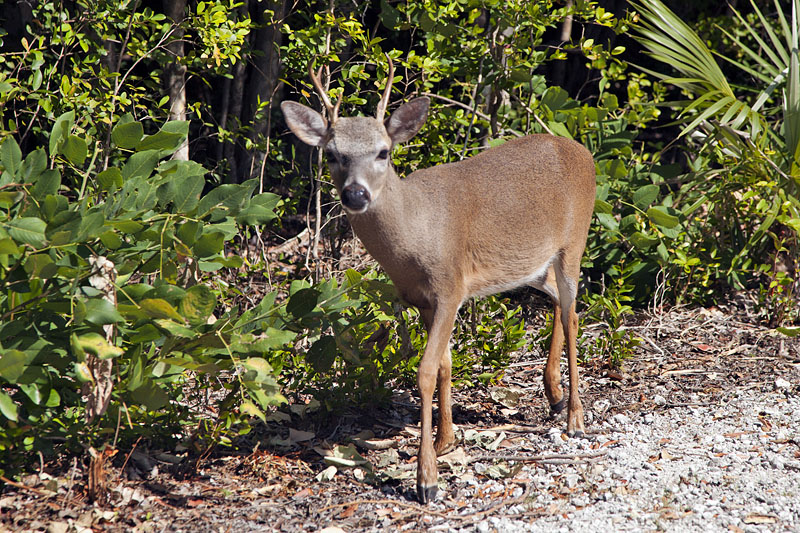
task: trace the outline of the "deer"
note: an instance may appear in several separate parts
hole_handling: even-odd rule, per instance
[[[417,459],[416,495],[423,505],[435,499],[438,489],[437,456],[452,450],[456,444],[452,417],[450,340],[459,308],[465,301],[530,285],[547,295],[554,305],[553,330],[543,378],[544,390],[553,418],[567,408],[567,436],[584,436],[584,416],[579,391],[576,338],[578,327],[576,301],[581,262],[594,209],[596,180],[594,159],[588,150],[577,141],[548,134],[532,134],[510,140],[466,159],[417,170],[402,179],[395,171],[391,157],[392,148],[415,137],[426,121],[431,99],[422,95],[402,104],[384,120],[392,89],[394,66],[388,54],[388,76],[375,116],[338,117],[342,97],[333,105],[321,81],[321,71],[309,64],[309,75],[328,117],[298,102],[285,101],[280,105],[287,126],[302,142],[325,151],[332,181],[354,233],[392,281],[402,301],[417,308],[429,337],[418,366],[421,435]],[[569,392],[567,397],[562,390],[560,363],[565,340],[568,363]],[[435,440],[432,426],[434,389],[438,388],[438,418]]]

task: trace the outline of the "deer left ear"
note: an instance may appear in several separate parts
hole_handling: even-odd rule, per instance
[[[430,102],[429,97],[421,97],[412,100],[399,107],[384,123],[386,130],[394,145],[405,142],[412,138],[421,128],[426,120]]]
[[[284,115],[285,121],[293,133],[302,141],[312,146],[322,146],[326,139],[328,131],[328,124],[324,117],[317,112],[308,107],[293,101],[285,101],[281,103],[281,109]]]

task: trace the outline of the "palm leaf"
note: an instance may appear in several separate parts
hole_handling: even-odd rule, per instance
[[[720,117],[724,118],[723,124],[735,117],[740,128],[745,119],[749,121],[751,133],[763,131],[762,125],[763,117],[737,98],[711,51],[695,32],[659,0],[644,0],[632,4],[641,16],[639,23],[634,26],[638,41],[644,46],[652,57],[669,65],[679,72],[681,76],[656,75],[664,81],[675,85],[697,96],[682,112],[681,117],[688,122],[679,135],[685,135],[707,121]]]

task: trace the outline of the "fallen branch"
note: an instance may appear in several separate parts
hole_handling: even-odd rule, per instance
[[[468,463],[480,461],[498,460],[509,461],[545,464],[581,464],[595,462],[603,458],[608,452],[604,450],[584,454],[562,454],[540,455],[535,456],[527,455],[481,455],[468,458]]]

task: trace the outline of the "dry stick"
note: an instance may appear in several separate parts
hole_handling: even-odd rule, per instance
[[[30,491],[40,496],[56,498],[54,499],[73,505],[83,505],[81,501],[58,496],[57,493],[45,490],[38,489],[34,487],[30,487],[7,478],[4,476],[0,475],[0,480],[10,486],[12,486],[18,489]]]
[[[348,507],[354,505],[371,504],[382,505],[390,505],[413,509],[416,511],[420,511],[426,514],[430,514],[444,518],[452,518],[450,515],[428,509],[420,504],[413,504],[395,500],[387,499],[374,500],[364,499],[360,499],[342,503],[329,505],[319,510],[319,513],[329,510],[342,507]]]
[[[607,451],[603,450],[584,454],[558,454],[531,456],[521,455],[493,455],[489,454],[471,457],[466,461],[470,463],[487,460],[498,460],[522,462],[532,462],[544,464],[575,464],[587,462],[592,462],[600,459],[607,454]]]

